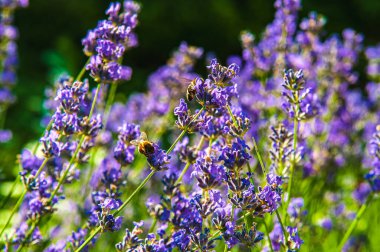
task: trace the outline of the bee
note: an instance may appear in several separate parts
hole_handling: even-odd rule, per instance
[[[147,141],[147,136],[145,132],[141,132],[140,138],[136,140],[132,140],[131,143],[132,144],[136,146],[138,146],[138,150],[139,152],[147,157],[153,154],[155,149],[153,143],[148,140]]]
[[[186,93],[186,97],[188,101],[192,101],[194,98],[196,94],[195,85],[194,81],[192,81],[188,86]]]

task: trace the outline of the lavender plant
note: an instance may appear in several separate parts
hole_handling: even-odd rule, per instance
[[[195,73],[194,67],[204,50],[183,42],[166,63],[147,78],[147,92],[133,93],[125,102],[115,101],[117,86],[132,78],[132,69],[122,63],[125,52],[138,45],[136,30],[141,5],[131,1],[111,3],[106,12],[107,19],[99,22],[82,41],[83,51],[89,58],[82,70],[75,79],[67,75],[60,77],[54,88],[49,88],[45,108],[52,114],[44,119],[46,129],[33,150],[23,149],[19,157],[19,177],[24,189],[13,208],[6,199],[2,205],[10,209],[0,232],[1,244],[5,251],[96,251],[102,249],[122,251],[275,251],[324,250],[362,251],[375,248],[373,235],[360,229],[358,223],[370,226],[369,219],[378,216],[373,212],[365,219],[367,211],[374,207],[379,189],[380,130],[378,125],[378,93],[377,88],[380,52],[378,47],[363,48],[363,37],[350,29],[344,30],[341,36],[322,36],[326,18],[312,11],[306,19],[297,20],[301,4],[299,0],[276,0],[274,21],[267,26],[259,41],[246,30],[241,35],[242,57],[231,57],[226,65],[216,58],[206,61],[206,76]],[[10,25],[10,15],[17,6],[26,6],[26,1],[6,1],[0,3],[4,10],[1,18],[5,42],[0,45],[9,49],[15,37]],[[368,59],[367,74],[370,81],[366,87],[366,95],[349,85],[359,84],[358,60],[363,51]],[[12,65],[4,59],[2,72],[11,71],[2,79],[14,81]],[[91,78],[84,80],[86,70]]]
[[[12,137],[12,132],[4,129],[7,108],[13,103],[15,102],[16,97],[11,92],[12,87],[16,84],[16,69],[18,62],[17,49],[17,45],[16,41],[18,37],[18,30],[13,24],[13,19],[14,13],[17,8],[23,8],[28,6],[28,0],[17,0],[13,1],[4,1],[0,2],[1,13],[0,14],[0,36],[1,40],[0,51],[1,58],[0,79],[0,144],[9,141]]]

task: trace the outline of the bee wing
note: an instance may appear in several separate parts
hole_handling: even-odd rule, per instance
[[[147,134],[145,132],[141,132],[140,139],[143,140],[147,140],[148,138],[147,139]]]
[[[192,82],[192,79],[187,78],[183,77],[178,77],[179,81],[182,83],[187,85]]]
[[[134,140],[130,141],[131,144],[137,146],[139,145],[139,140]]]

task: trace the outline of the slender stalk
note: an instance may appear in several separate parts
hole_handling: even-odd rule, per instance
[[[295,164],[296,155],[297,145],[298,126],[298,122],[297,118],[294,118],[294,124],[293,141],[293,151],[294,149],[293,156],[293,160],[292,165],[290,169],[290,173],[288,189],[288,202],[290,199],[290,194],[292,190],[293,179]]]
[[[187,127],[185,127],[185,128],[175,140],[173,143],[169,148],[166,153],[167,154],[171,153],[174,148],[179,141],[180,141],[187,131],[189,126],[198,118],[204,109],[204,107],[202,107],[199,111],[193,118]]]
[[[239,127],[239,126],[235,117],[234,114],[233,114],[231,109],[229,105],[227,103],[226,107],[232,120],[234,125],[236,128],[237,130]]]
[[[278,210],[275,211],[275,212],[279,222],[281,226],[281,228],[283,232],[285,239],[284,243],[286,244],[284,244],[287,248],[288,246],[287,244],[288,240],[288,236],[285,228],[280,215],[278,212]]]
[[[85,73],[87,64],[90,62],[90,57],[89,57],[79,73],[76,78],[75,81],[80,81],[83,77]]]
[[[0,209],[4,208],[4,207],[8,201],[11,197],[13,193],[15,187],[18,182],[19,178],[19,175],[17,175],[13,183],[12,184],[11,188],[8,193],[6,197],[3,200],[0,205]]]
[[[186,130],[183,130],[180,134],[175,140],[171,146],[169,148],[166,153],[168,154],[171,153],[175,146],[182,138],[186,133]]]
[[[50,158],[45,158],[43,162],[42,163],[34,176],[35,177],[37,178],[40,174],[47,163],[49,159]]]
[[[116,215],[124,209],[134,197],[145,185],[150,179],[150,178],[158,171],[154,170],[149,173],[149,174],[140,184],[135,190],[127,199],[114,213],[114,215]]]
[[[90,163],[90,168],[88,172],[88,174],[86,174],[84,184],[84,192],[82,196],[82,202],[84,202],[87,196],[89,188],[89,183],[92,176],[92,174],[95,168],[95,160],[96,154],[98,150],[98,146],[97,148],[96,145],[92,152]]]
[[[188,170],[191,164],[189,161],[188,161],[185,166],[180,175],[175,183],[175,184],[179,184],[182,180],[184,176]],[[205,138],[206,137],[202,136],[199,143],[198,144],[196,148],[196,155],[202,146],[204,142]]]
[[[226,243],[224,247],[224,252],[228,252],[228,245]]]
[[[79,252],[80,251],[90,242],[91,242],[92,239],[101,231],[101,227],[99,227],[101,226],[97,227],[94,231],[86,240],[76,251],[75,249],[75,252]]]
[[[151,226],[149,229],[148,233],[153,233],[157,223],[157,218],[155,217]]]
[[[4,128],[5,123],[6,119],[7,110],[9,106],[5,105],[4,109],[1,111],[0,112],[0,127],[1,129]]]
[[[52,125],[54,121],[52,117],[51,119],[46,127],[46,128],[43,132],[40,138],[40,139],[44,136],[45,132],[50,130]],[[37,151],[39,146],[40,146],[40,141],[37,141],[37,142],[34,147],[32,152],[33,154],[34,155],[35,155]]]
[[[95,91],[94,100],[93,98],[91,109],[88,117],[90,120],[93,114],[97,99],[98,99],[98,95],[101,88],[102,83],[99,83],[97,86],[96,93]]]
[[[266,169],[261,155],[258,148],[256,141],[254,137],[252,137],[253,142],[254,146],[254,149],[258,158],[259,162],[260,163],[263,174],[266,175]]]
[[[70,171],[75,160],[75,158],[80,149],[81,148],[77,148],[74,154],[71,159],[67,168],[64,172],[62,176],[60,178],[57,185],[54,190],[51,194],[49,198],[48,203],[52,202],[52,201],[54,197],[57,193],[62,185],[65,181],[66,178]],[[82,137],[80,141],[78,146],[81,146],[83,143],[84,137]],[[75,165],[74,166],[75,168]]]
[[[293,143],[293,148],[294,152],[293,153],[293,159],[291,167],[290,174],[287,191],[287,199],[286,201],[284,211],[286,215],[286,210],[288,207],[291,197],[291,193],[293,181],[295,166],[296,153],[298,137],[297,138],[298,132],[298,120],[295,115],[294,120],[294,124]]]
[[[175,183],[175,184],[179,184],[182,180],[184,176],[188,170],[191,164],[190,162],[187,162],[185,166],[180,175]]]
[[[272,252],[274,252],[273,246],[271,240],[269,233],[269,229],[267,224],[266,223],[264,218],[263,221],[263,222],[266,232],[265,232],[269,243],[269,247],[271,251]]]
[[[150,178],[158,171],[154,170],[149,173],[149,174],[143,181],[128,198],[113,214],[116,215],[122,211],[134,197],[145,185],[150,179]],[[86,241],[74,252],[78,252],[82,250],[95,236],[96,235],[101,231],[101,227],[99,227],[94,230],[94,231],[91,235],[91,236],[86,239]]]
[[[26,237],[25,242],[32,234],[32,233],[36,227],[36,226],[39,221],[35,222],[33,222],[33,223],[30,230],[26,235]],[[25,244],[23,241],[17,249],[16,252],[18,252],[22,251],[23,247],[24,249]]]
[[[245,220],[243,219],[251,214],[253,213],[251,212],[247,212],[241,216],[237,221]],[[214,239],[218,237],[220,235],[221,231],[219,230],[215,232],[210,238],[210,239]]]
[[[7,227],[11,221],[14,215],[22,203],[25,196],[27,192],[27,189],[24,189],[23,193],[20,196],[16,204],[12,210],[11,214],[8,218],[7,222],[6,223],[0,232],[0,236],[2,235],[4,231]],[[44,160],[37,171],[37,173],[35,174],[35,178],[36,176],[37,178],[42,171],[44,167],[48,161],[48,158],[45,158]]]
[[[356,227],[357,224],[361,217],[365,212],[366,210],[373,198],[373,193],[370,193],[370,194],[367,198],[365,203],[361,206],[355,218],[351,224],[349,228],[344,235],[344,237],[343,238],[339,244],[338,249],[338,251],[342,251],[343,248],[350,236]]]
[[[107,98],[106,104],[104,112],[104,119],[103,121],[104,125],[104,129],[106,128],[108,120],[110,113],[111,107],[115,97],[118,84],[116,83],[112,83],[110,89],[109,94]]]
[[[25,189],[24,191],[20,196],[10,215],[7,220],[6,224],[5,224],[0,232],[0,237],[1,237],[7,226],[8,226],[17,210],[20,206],[22,203],[27,191]]]

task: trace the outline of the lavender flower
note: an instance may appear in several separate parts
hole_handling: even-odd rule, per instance
[[[0,37],[1,41],[0,50],[0,111],[0,117],[5,117],[5,112],[9,106],[15,102],[16,98],[11,92],[11,88],[17,83],[16,68],[18,64],[17,46],[16,41],[18,37],[18,29],[12,25],[13,21],[14,12],[16,8],[28,7],[28,0],[22,0],[20,1],[12,0],[0,2],[1,9],[0,22]],[[0,129],[0,143],[8,142],[12,137],[12,131]]]
[[[214,58],[208,67],[210,73],[207,79],[195,78],[189,85],[188,90],[188,94],[192,95],[187,98],[191,98],[195,97],[198,103],[203,106],[207,108],[222,108],[229,104],[232,97],[236,96],[237,94],[235,79],[238,75],[239,72],[239,68],[236,64],[232,64],[228,67],[221,66]]]
[[[235,232],[235,235],[238,240],[243,244],[249,247],[251,247],[255,246],[255,244],[261,241],[264,237],[264,233],[260,232],[257,232],[256,227],[254,224],[247,232],[247,228],[244,223],[241,232]]]
[[[92,77],[98,82],[106,83],[110,82],[130,79],[132,72],[130,68],[119,64],[125,51],[129,48],[137,45],[136,35],[132,32],[137,25],[137,15],[141,7],[136,3],[128,1],[124,1],[124,11],[120,13],[121,7],[121,3],[112,3],[106,13],[108,16],[108,20],[100,21],[95,29],[90,31],[82,41],[86,55],[90,56],[90,62],[85,68],[90,71]]]
[[[124,124],[123,126],[119,128],[119,132],[118,141],[114,149],[114,156],[117,161],[123,166],[130,164],[133,162],[134,158],[135,147],[131,142],[138,139],[140,136],[140,126],[132,124]]]
[[[115,246],[117,251],[131,251],[138,248],[143,241],[143,240],[139,238],[139,235],[143,233],[143,230],[140,228],[144,225],[142,221],[140,222],[133,222],[134,226],[133,230],[131,231],[128,229],[126,229],[125,237],[124,235],[122,242],[117,243]]]
[[[287,99],[287,103],[283,103],[283,108],[288,112],[291,118],[295,118],[298,120],[304,120],[308,118],[314,117],[317,113],[316,100],[312,93],[312,89],[309,88],[305,89],[305,83],[303,71],[299,70],[295,72],[291,69],[284,72],[284,82],[282,86],[287,90],[282,95]]]
[[[304,202],[303,198],[292,198],[290,202],[287,210],[289,215],[292,219],[296,219],[301,217],[306,214],[306,211],[301,211],[301,210],[304,206]]]
[[[272,148],[270,151],[270,157],[272,161],[271,170],[277,171],[278,174],[282,174],[286,173],[289,168],[290,164],[289,160],[292,153],[293,153],[292,142],[293,135],[287,128],[284,124],[280,124],[276,127],[271,127],[272,135],[269,137],[272,142]]]
[[[373,157],[373,166],[372,168],[366,176],[366,178],[369,182],[373,191],[376,192],[380,191],[380,126],[376,126],[376,133],[374,133],[372,141],[370,143],[372,147],[371,152],[371,153]]]

